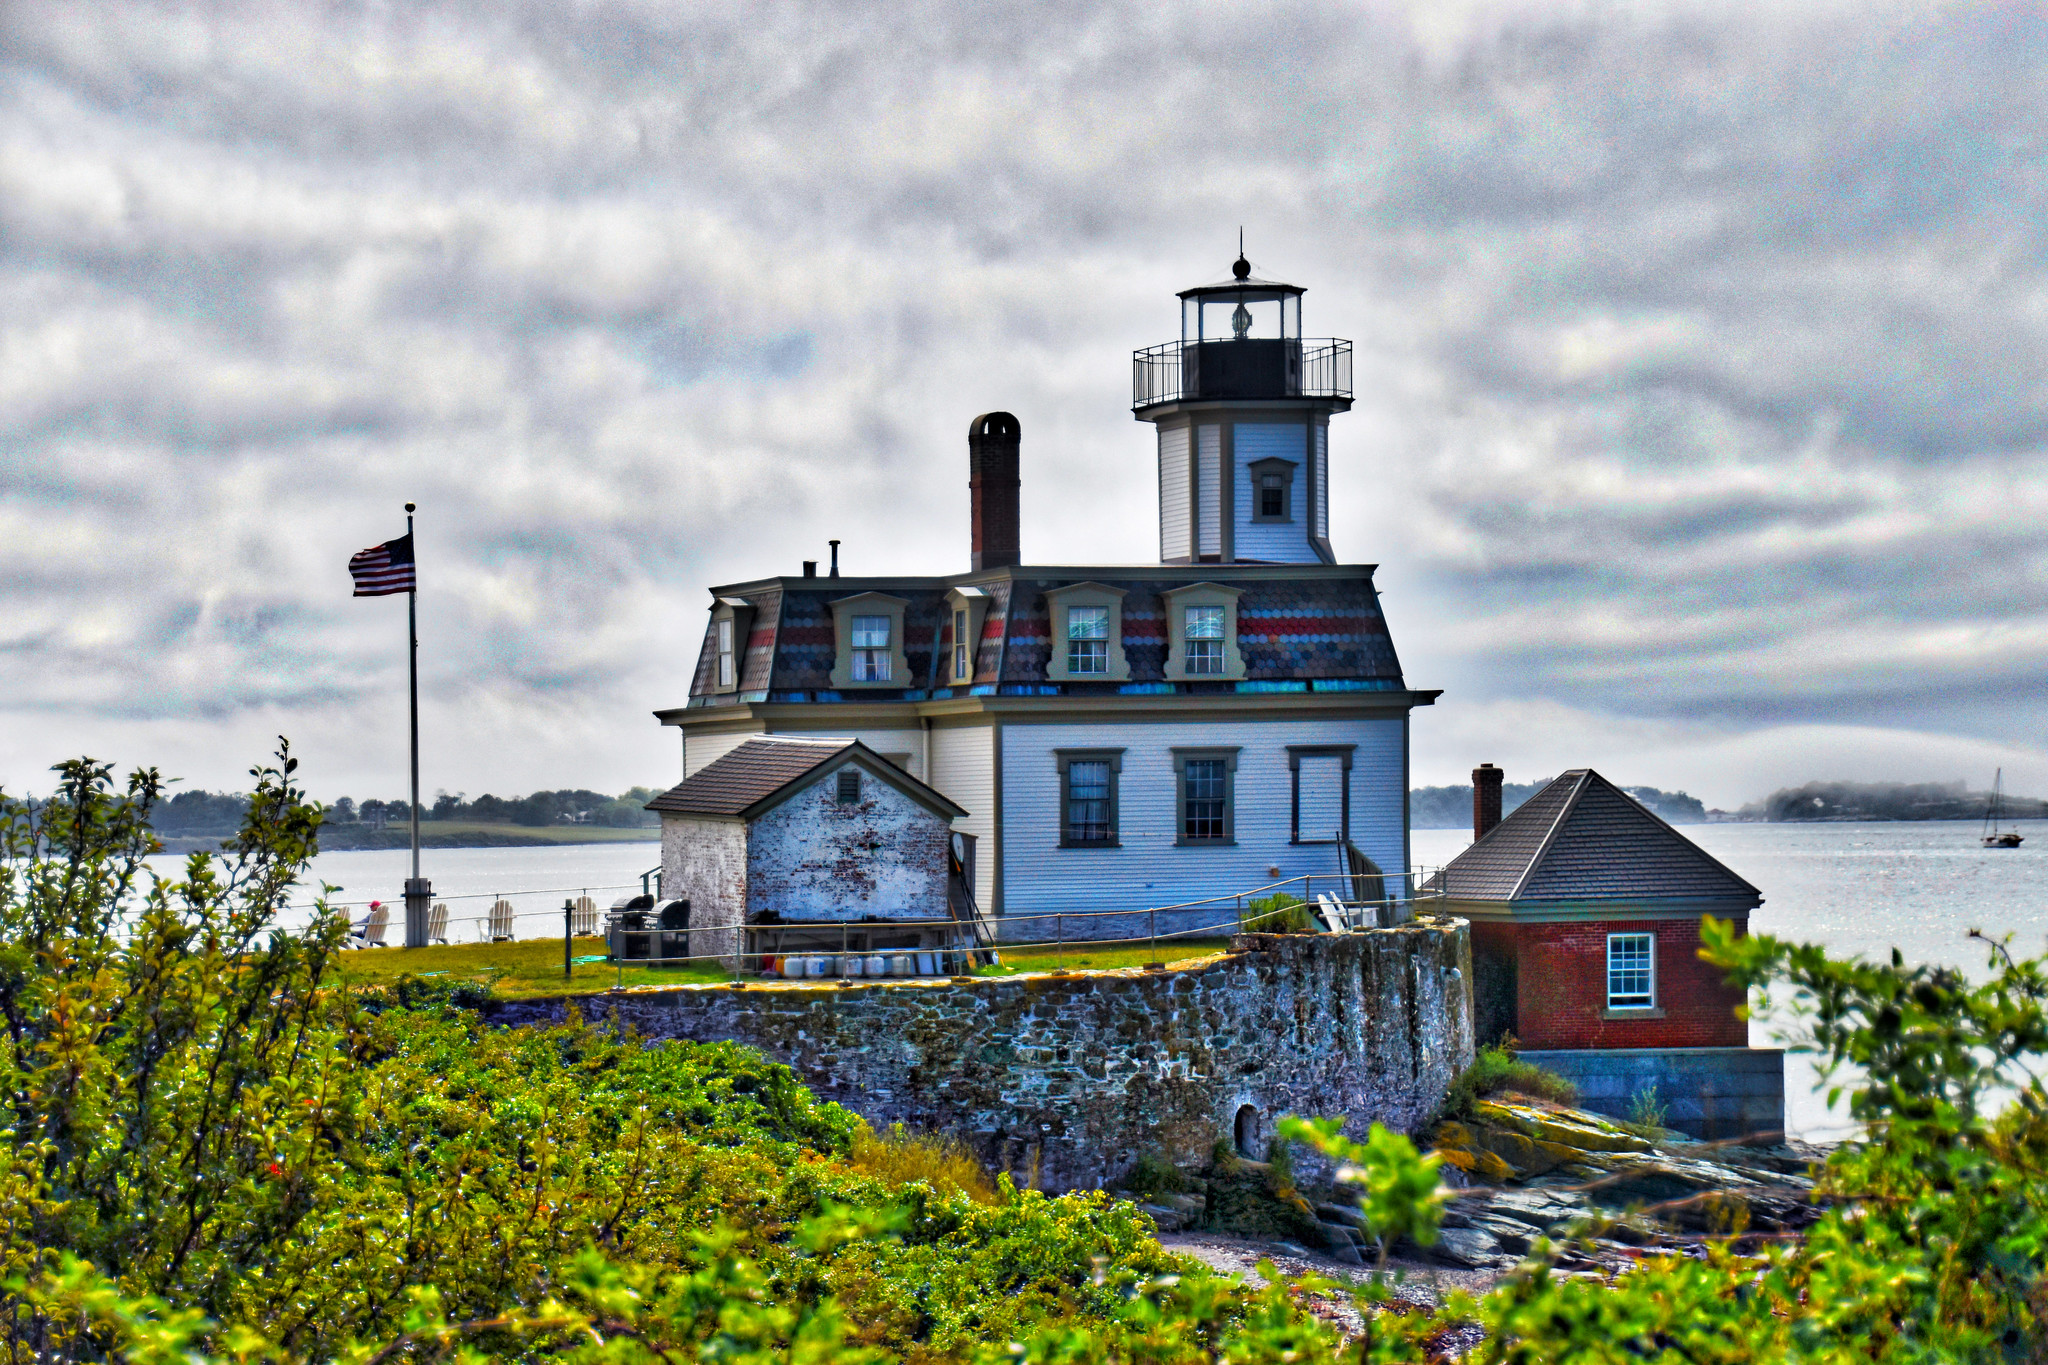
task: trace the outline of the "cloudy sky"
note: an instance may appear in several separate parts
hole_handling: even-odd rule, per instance
[[[1258,272],[1307,285],[1307,331],[1356,341],[1358,402],[1333,424],[1334,543],[1346,561],[1375,562],[1410,683],[1447,689],[1415,724],[1417,780],[1451,781],[1482,759],[1529,779],[1575,763],[1732,805],[1807,777],[1971,779],[2048,792],[2048,265],[2043,236],[2047,16],[2029,5],[1541,4],[1289,5],[586,3],[141,3],[13,0],[0,15],[0,563],[0,780],[18,790],[76,751],[233,787],[275,733],[293,737],[316,795],[404,793],[404,599],[351,600],[345,560],[421,505],[425,786],[470,792],[674,781],[678,746],[648,712],[683,700],[711,583],[790,571],[839,536],[849,572],[952,572],[967,562],[965,425],[980,410],[1011,409],[1025,427],[1024,544],[1033,563],[1156,560],[1150,430],[1129,419],[1129,351],[1177,334],[1172,291],[1225,274],[1242,223]]]

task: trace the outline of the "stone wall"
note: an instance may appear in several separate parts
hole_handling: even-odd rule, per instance
[[[838,1101],[880,1126],[895,1122],[966,1137],[991,1165],[1053,1189],[1097,1187],[1120,1176],[1148,1148],[1184,1165],[1201,1165],[1216,1141],[1238,1134],[1261,1157],[1279,1115],[1342,1116],[1360,1136],[1373,1120],[1404,1131],[1424,1125],[1472,1051],[1469,939],[1464,921],[1444,919],[1344,935],[1241,935],[1228,954],[1177,970],[1100,972],[931,982],[771,983],[632,991],[603,997],[509,1002],[492,1007],[495,1021],[512,1025],[560,1020],[571,1003],[653,1038],[738,1039],[793,1067],[821,1097]]]

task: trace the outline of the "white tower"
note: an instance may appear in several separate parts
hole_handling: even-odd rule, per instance
[[[1182,339],[1140,351],[1134,355],[1134,416],[1157,426],[1161,563],[1336,563],[1328,539],[1327,436],[1329,416],[1351,408],[1351,342],[1333,339],[1302,340],[1300,286],[1250,278],[1250,263],[1240,254],[1230,281],[1182,291]]]

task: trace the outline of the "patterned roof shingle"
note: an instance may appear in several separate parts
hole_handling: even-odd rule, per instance
[[[1231,566],[1202,566],[1200,579],[1120,571],[1018,568],[1008,576],[977,582],[990,598],[975,656],[977,686],[1036,688],[1047,684],[1046,670],[1056,644],[1048,591],[1076,582],[1095,581],[1123,591],[1121,640],[1130,671],[1129,684],[1196,690],[1232,690],[1232,683],[1173,683],[1165,677],[1168,649],[1165,593],[1205,579],[1238,587],[1237,640],[1249,684],[1363,683],[1392,690],[1403,687],[1401,668],[1378,603],[1370,568],[1362,567],[1341,577],[1323,573],[1296,578],[1233,574]],[[906,599],[902,647],[907,670],[903,691],[923,692],[937,685],[951,621],[945,597],[954,579],[881,580],[781,579],[750,587],[716,589],[720,597],[743,597],[756,605],[738,697],[828,700],[836,646],[831,602],[863,591],[879,591]],[[700,705],[719,701],[711,684],[713,638],[708,632],[690,692]],[[1080,693],[1118,690],[1118,684],[1075,681],[1052,689]],[[888,700],[891,693],[863,687],[862,700]]]
[[[844,739],[811,739],[775,737],[748,740],[648,803],[647,809],[668,813],[735,816],[852,748],[855,741]]]
[[[1489,901],[1558,901],[1729,898],[1761,903],[1760,892],[1593,769],[1567,771],[1523,804],[1425,884],[1425,891],[1440,891],[1454,899]]]

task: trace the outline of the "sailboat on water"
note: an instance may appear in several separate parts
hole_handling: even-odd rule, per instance
[[[2017,828],[2001,829],[2002,809],[2002,768],[1998,768],[1985,817],[1981,838],[1982,845],[1987,848],[2016,848],[2022,843],[2022,837]]]

